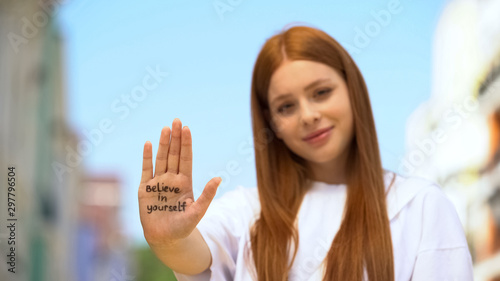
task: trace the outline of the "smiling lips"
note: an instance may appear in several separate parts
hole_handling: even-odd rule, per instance
[[[330,127],[318,130],[308,135],[304,138],[303,139],[303,140],[307,140],[322,134],[323,133],[332,129],[334,127],[332,126]]]
[[[317,144],[322,143],[326,140],[328,139],[331,134],[331,132],[334,127],[330,127],[318,130],[308,135],[308,136],[304,138],[302,139],[310,144]]]

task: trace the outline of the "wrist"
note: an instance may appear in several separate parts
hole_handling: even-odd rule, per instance
[[[182,239],[177,239],[175,240],[170,240],[158,242],[154,242],[146,240],[150,248],[161,251],[173,249],[177,247],[180,243]]]

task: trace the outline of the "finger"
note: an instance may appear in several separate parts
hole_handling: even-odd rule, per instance
[[[179,159],[180,155],[181,135],[181,128],[182,124],[179,118],[175,118],[172,125],[172,137],[169,148],[167,164],[167,172],[177,174],[178,172]]]
[[[186,125],[183,129],[182,127],[181,147],[179,163],[179,173],[181,173],[185,175],[190,178],[191,178],[192,174],[192,142],[191,133],[188,127]]]
[[[211,179],[207,184],[204,189],[202,193],[199,197],[191,206],[191,207],[198,215],[200,219],[202,218],[205,213],[213,199],[219,186],[222,181],[221,177],[216,177]]]
[[[152,146],[151,142],[147,141],[144,146],[143,155],[143,163],[142,172],[141,183],[145,183],[151,179],[152,179],[153,175],[152,154]]]
[[[170,138],[170,132],[171,134],[170,128],[166,126],[162,129],[160,139],[159,146],[156,158],[155,169],[154,177],[164,174],[166,172],[167,164],[168,146]]]

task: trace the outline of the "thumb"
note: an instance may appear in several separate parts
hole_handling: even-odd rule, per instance
[[[214,177],[207,183],[202,193],[192,206],[193,207],[195,207],[195,211],[200,215],[200,219],[204,215],[214,197],[219,186],[222,181],[222,177]]]

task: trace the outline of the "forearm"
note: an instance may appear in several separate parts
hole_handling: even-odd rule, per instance
[[[211,265],[211,255],[210,250],[197,228],[195,228],[191,234],[186,238],[178,241],[174,244],[166,246],[150,246],[153,251],[160,260],[167,266],[175,272],[188,275],[194,275],[204,271]]]

